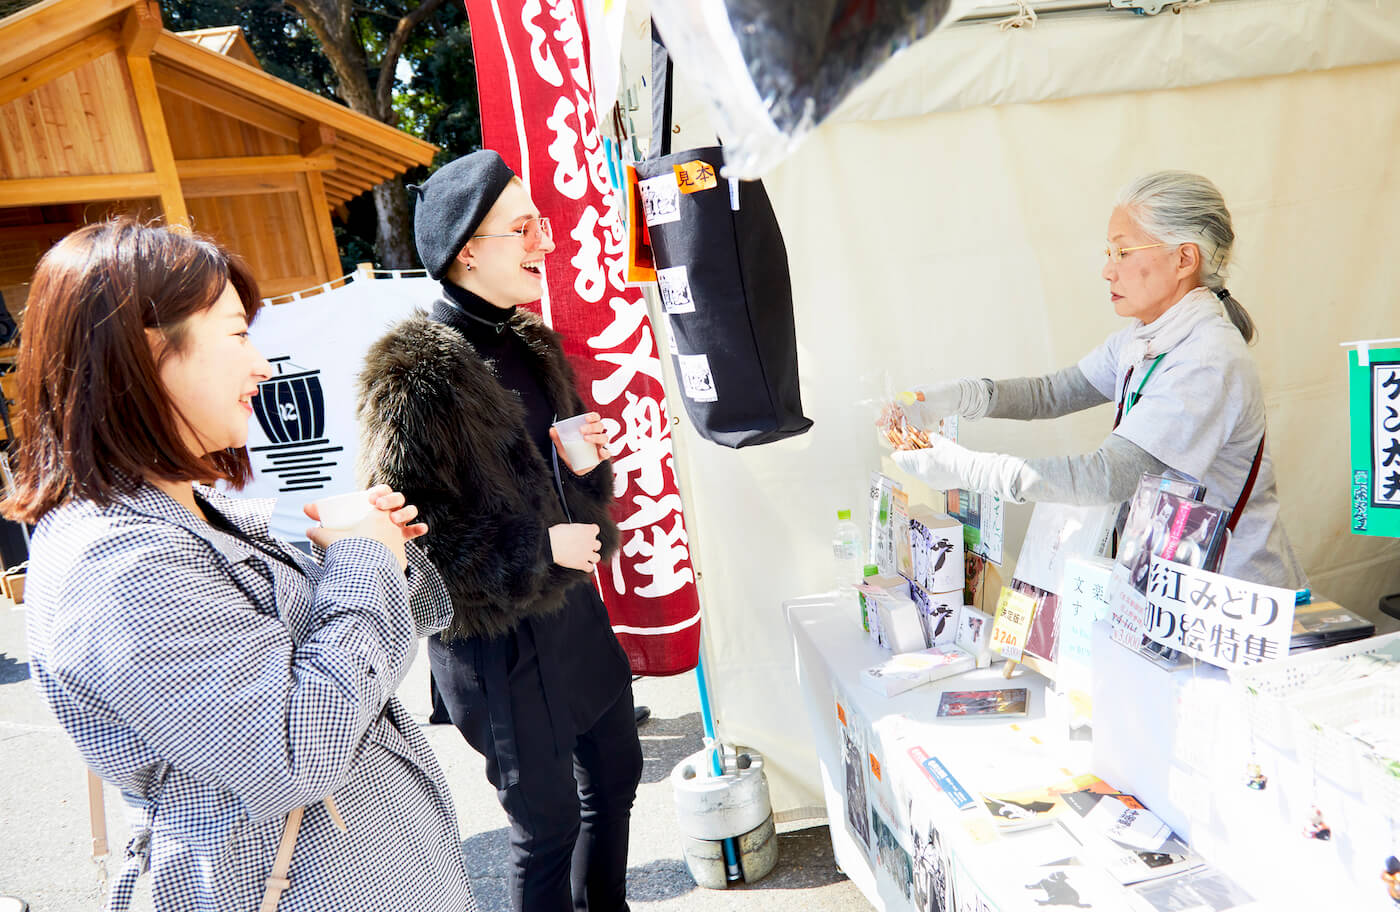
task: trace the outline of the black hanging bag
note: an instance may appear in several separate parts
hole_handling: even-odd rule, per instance
[[[724,157],[720,146],[670,153],[671,87],[669,58],[653,30],[653,136],[649,159],[636,165],[648,233],[658,275],[658,287],[674,344],[672,355],[685,409],[696,431],[707,440],[733,448],[763,444],[806,432],[813,424],[802,412],[791,285],[785,247],[777,219],[761,181],[732,182],[719,175]]]

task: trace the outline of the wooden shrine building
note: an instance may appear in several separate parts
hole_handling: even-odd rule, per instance
[[[430,161],[437,147],[265,73],[237,27],[178,34],[163,29],[157,3],[150,0],[46,0],[0,21],[0,288],[12,312],[22,309],[26,285],[40,256],[58,239],[79,226],[121,212],[188,225],[217,239],[248,261],[268,297],[317,285],[342,275],[331,219],[335,208],[389,178]]]

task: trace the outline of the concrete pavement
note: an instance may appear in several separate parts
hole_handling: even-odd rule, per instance
[[[0,599],[0,822],[0,893],[26,898],[34,912],[76,912],[101,907],[97,871],[90,859],[91,842],[83,768],[67,738],[42,703],[30,679],[24,636],[24,610]],[[694,676],[688,674],[666,679],[645,679],[634,685],[637,701],[651,706],[653,716],[641,729],[645,766],[633,817],[629,867],[629,902],[637,912],[672,912],[676,910],[868,910],[870,905],[834,865],[827,828],[819,827],[781,834],[779,867],[763,881],[715,892],[697,887],[684,868],[667,776],[677,761],[701,747],[701,727]],[[427,726],[427,735],[452,787],[477,901],[486,912],[506,912],[507,819],[483,773],[484,763],[451,726]],[[408,708],[425,722],[428,709],[427,656],[422,648],[399,694]],[[127,837],[122,806],[113,789],[107,788],[108,829],[114,857],[119,860]],[[136,908],[151,909],[149,894],[142,892]]]

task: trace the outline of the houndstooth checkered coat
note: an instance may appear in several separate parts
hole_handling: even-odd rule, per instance
[[[43,695],[93,771],[122,790],[136,826],[126,866],[114,882],[108,908],[127,908],[136,876],[149,864],[155,903],[159,910],[254,910],[258,906],[288,810],[308,805],[279,912],[302,910],[475,910],[449,789],[424,737],[393,694],[410,665],[417,636],[443,627],[450,618],[450,601],[438,575],[411,544],[408,584],[382,545],[363,539],[344,540],[330,547],[321,563],[269,537],[270,501],[237,500],[197,487],[200,497],[266,551],[198,520],[165,493],[145,485],[106,508],[77,501],[46,514],[34,535],[26,595],[31,668]],[[340,833],[320,799],[332,794],[348,829]]]

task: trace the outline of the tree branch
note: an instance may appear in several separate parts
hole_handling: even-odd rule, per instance
[[[350,15],[350,4],[332,0],[286,0],[288,6],[301,15],[318,39],[335,74],[340,97],[354,110],[387,121],[384,110],[379,108],[374,90],[369,83],[367,62],[363,46]]]
[[[397,63],[412,31],[422,20],[442,6],[445,0],[424,0],[417,8],[399,20],[387,44],[385,52],[380,64],[378,83],[375,88],[376,92],[376,105],[382,113],[381,118],[388,121],[392,115],[392,105],[391,101]]]

